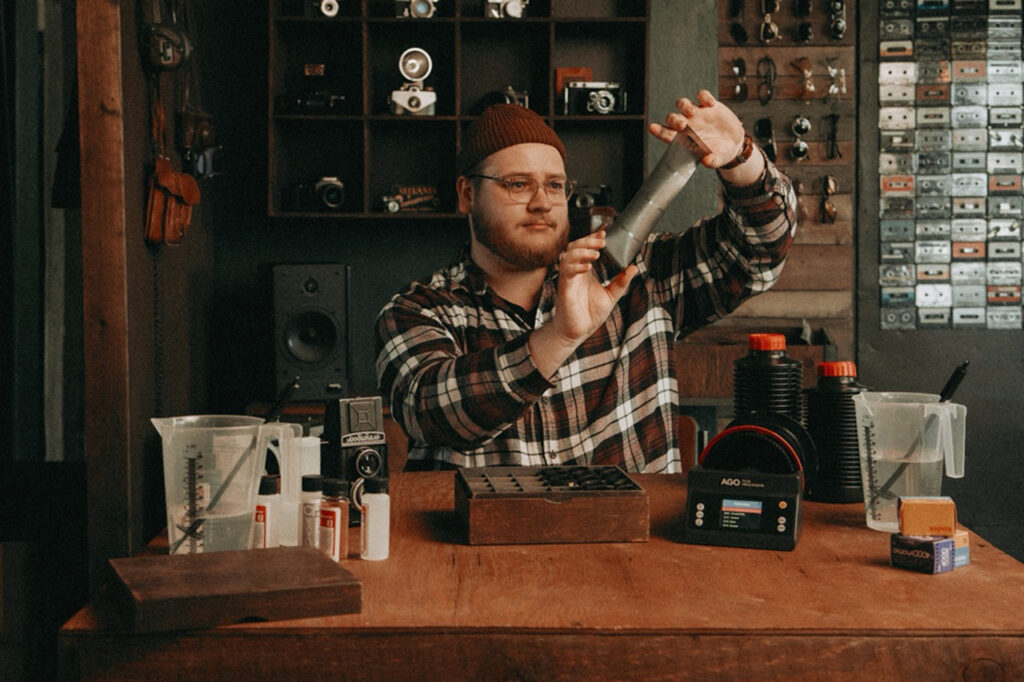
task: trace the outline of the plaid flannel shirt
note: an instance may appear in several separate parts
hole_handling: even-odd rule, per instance
[[[679,472],[681,467],[676,428],[679,412],[673,347],[676,340],[732,311],[746,299],[771,287],[779,276],[796,228],[796,200],[790,180],[769,163],[761,182],[749,187],[724,186],[725,209],[681,234],[652,233],[636,259],[640,271],[603,326],[585,341],[549,381],[535,368],[526,343],[529,333],[552,316],[558,280],[557,268],[550,269],[533,316],[496,295],[486,286],[482,272],[464,251],[460,260],[392,298],[377,318],[377,374],[380,393],[409,438],[409,458],[472,467],[508,465],[617,464],[631,472]],[[604,281],[611,275],[604,255],[595,265],[595,274]]]

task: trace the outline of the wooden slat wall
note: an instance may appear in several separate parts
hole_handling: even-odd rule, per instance
[[[780,0],[780,10],[771,17],[780,29],[780,38],[766,45],[757,38],[763,17],[760,0],[745,0],[739,20],[750,37],[744,46],[737,45],[730,34],[730,8],[737,0],[719,0],[719,97],[738,114],[751,134],[757,118],[771,117],[778,151],[776,164],[799,183],[800,223],[787,266],[776,288],[747,302],[727,318],[685,339],[686,345],[743,343],[747,333],[765,331],[792,332],[807,323],[814,330],[824,329],[836,347],[837,359],[854,359],[854,335],[853,320],[856,117],[855,2],[846,1],[846,34],[837,42],[826,35],[825,3],[813,2],[810,16],[795,17],[793,0]],[[799,162],[788,157],[794,137],[789,124],[799,113],[811,120],[812,130],[805,138],[811,149],[808,158]],[[763,106],[758,99],[757,60],[770,55],[776,65],[774,96]],[[822,182],[826,173],[837,177],[838,192],[832,199],[838,210],[835,223],[821,222]],[[738,57],[745,61],[748,96],[744,102],[736,100],[732,62]],[[824,101],[831,82],[826,66],[829,60],[845,71],[845,92]],[[792,63],[806,56],[813,70],[814,94],[806,101],[802,100],[803,77]],[[837,137],[840,157],[827,159],[828,115],[838,114]],[[810,21],[814,37],[807,44],[794,41],[797,24]]]

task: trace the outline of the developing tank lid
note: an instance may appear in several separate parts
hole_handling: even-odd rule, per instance
[[[851,361],[827,361],[823,362],[819,362],[817,366],[819,377],[857,377],[857,372],[855,363]]]
[[[750,350],[771,351],[785,350],[787,345],[784,334],[770,333],[751,333],[748,338],[748,345]]]

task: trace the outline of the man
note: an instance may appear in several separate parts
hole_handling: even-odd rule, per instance
[[[511,104],[493,105],[466,131],[457,163],[458,209],[470,218],[470,245],[457,262],[392,298],[377,321],[377,372],[380,394],[409,437],[409,469],[510,465],[617,464],[636,472],[678,472],[681,466],[675,427],[678,416],[673,341],[731,312],[745,299],[770,287],[778,278],[795,231],[796,199],[790,182],[752,145],[736,115],[703,90],[694,101],[682,97],[663,125],[651,124],[650,132],[667,143],[690,124],[712,151],[701,162],[718,173],[723,183],[726,209],[682,234],[651,234],[635,260],[619,273],[609,256],[601,256],[606,234],[601,230],[569,243],[568,195],[565,148],[553,130],[530,110]]]

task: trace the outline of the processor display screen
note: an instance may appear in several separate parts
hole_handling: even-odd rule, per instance
[[[721,512],[720,523],[723,528],[742,530],[759,530],[761,525],[763,502],[758,500],[751,500],[723,498],[721,504]]]

